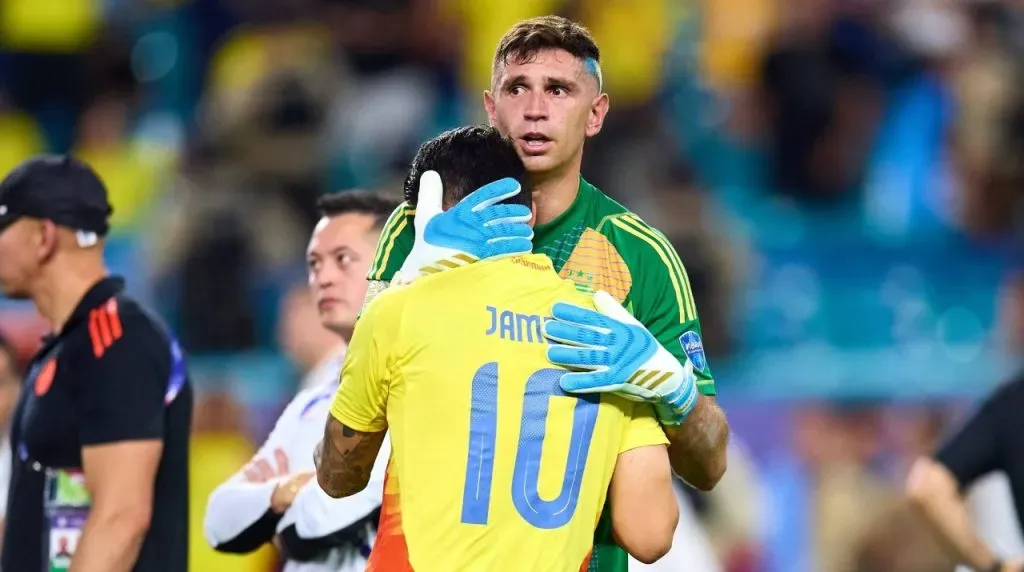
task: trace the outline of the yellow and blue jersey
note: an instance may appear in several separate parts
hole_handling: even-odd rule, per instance
[[[650,406],[611,395],[570,396],[561,391],[558,381],[563,371],[547,361],[541,325],[557,300],[593,307],[591,296],[557,275],[547,255],[529,255],[504,260],[483,262],[425,277],[409,285],[387,289],[366,307],[355,331],[331,411],[338,421],[363,433],[390,430],[393,450],[385,485],[380,527],[367,570],[392,572],[465,570],[572,572],[585,569],[618,454],[637,447],[668,444]]]

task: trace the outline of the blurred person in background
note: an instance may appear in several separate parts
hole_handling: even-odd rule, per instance
[[[5,523],[4,516],[6,511],[8,487],[10,482],[12,458],[12,450],[10,446],[10,419],[21,392],[21,371],[14,348],[0,335],[0,440],[0,496],[0,537]]]
[[[325,369],[335,372],[340,371],[339,360],[343,359],[348,338],[339,338],[338,334],[324,327],[321,321],[317,302],[307,284],[298,284],[287,291],[282,301],[279,316],[278,344],[303,376],[299,384],[299,390],[310,389],[322,383],[326,376]]]
[[[228,384],[225,379],[207,378],[197,380],[198,392],[194,414],[193,430],[190,443],[189,536],[189,569],[194,571],[241,572],[265,572],[276,569],[277,555],[275,547],[268,543],[258,550],[244,555],[219,552],[210,546],[205,536],[204,521],[207,503],[212,492],[251,459],[256,449],[251,439],[247,436],[250,413],[234,393],[220,389],[201,389],[224,387]]]
[[[0,287],[7,297],[31,300],[53,329],[30,363],[26,384],[32,390],[22,392],[14,417],[10,440],[14,454],[6,517],[19,525],[4,528],[2,567],[6,570],[42,570],[178,572],[188,569],[188,455],[192,413],[192,391],[183,352],[177,341],[153,315],[123,293],[124,280],[109,275],[104,265],[104,249],[111,211],[104,185],[88,166],[68,156],[43,156],[27,160],[0,182]]]
[[[206,509],[204,529],[209,544],[221,552],[248,553],[272,541],[282,551],[288,572],[311,571],[363,571],[376,533],[383,483],[383,470],[389,456],[388,447],[383,450],[374,469],[375,481],[360,494],[343,500],[329,499],[315,482],[307,484],[313,476],[313,450],[321,437],[331,400],[339,382],[347,345],[366,294],[367,284],[365,279],[382,226],[398,202],[357,190],[325,196],[317,203],[322,216],[314,231],[306,253],[311,301],[322,325],[336,337],[332,347],[296,348],[308,362],[320,362],[307,375],[302,389],[283,411],[273,430],[250,462],[211,493]]]
[[[948,436],[934,452],[923,451],[912,467],[906,482],[907,494],[937,538],[960,563],[978,570],[1021,572],[1024,568],[1024,441],[1020,436],[1020,413],[1024,408],[1024,374],[1018,374],[983,401],[967,420]],[[1024,235],[1016,228],[1012,230],[1015,255],[1001,307],[1010,342],[1008,350],[1012,355],[1021,355],[1024,328],[1024,282],[1021,278],[1024,265],[1020,256],[1024,251]]]
[[[1010,38],[1010,9],[1002,2],[987,0],[973,3],[961,12],[966,43],[963,52],[956,58],[950,74],[950,86],[957,99],[957,114],[950,133],[949,142],[959,177],[958,215],[961,226],[976,237],[1002,236],[1020,226],[1024,201],[1024,163],[1019,158],[1024,155],[1024,67],[1021,63],[1022,48],[1013,44]]]
[[[784,10],[786,21],[777,37],[773,38],[762,63],[760,93],[764,108],[765,141],[770,162],[770,186],[775,191],[810,204],[834,204],[842,201],[857,189],[870,153],[874,135],[882,110],[882,86],[874,65],[879,43],[871,26],[856,13],[842,14],[842,8],[829,3],[805,2],[799,8],[792,6]]]
[[[955,568],[955,561],[947,553],[899,494],[885,496],[879,509],[871,511],[874,519],[854,542],[854,561],[857,572],[945,572]],[[900,404],[892,407],[888,412],[886,439],[894,448],[888,452],[894,453],[893,472],[901,479],[906,473],[907,467],[919,456],[933,449],[947,421],[945,408],[935,405],[916,406]]]
[[[729,423],[715,401],[714,380],[707,363],[698,316],[683,263],[663,235],[582,178],[580,169],[586,141],[600,132],[610,103],[604,90],[599,48],[586,28],[562,17],[547,16],[523,20],[506,33],[494,52],[490,87],[482,98],[491,124],[514,141],[531,177],[536,218],[534,251],[548,255],[563,278],[574,280],[584,289],[603,289],[628,306],[635,315],[682,364],[690,362],[699,380],[700,396],[693,414],[683,426],[668,428],[672,465],[677,474],[701,490],[711,490],[725,473]],[[370,274],[371,294],[381,291],[402,266],[414,243],[413,207],[404,203],[385,227]],[[595,555],[591,567],[605,572],[626,570],[628,555],[613,542],[607,517],[602,519],[595,534]]]
[[[959,562],[981,572],[1024,572],[1024,553],[1007,554],[1007,548],[1019,548],[1019,541],[1010,545],[993,546],[981,537],[971,515],[963,493],[983,478],[997,472],[1005,473],[1011,495],[1003,498],[1005,503],[1012,503],[1016,510],[1017,533],[1024,528],[1024,435],[1021,431],[1020,415],[1024,408],[1024,375],[1018,375],[987,398],[965,423],[949,436],[933,455],[920,457],[914,464],[907,478],[906,491],[914,505],[940,541]]]

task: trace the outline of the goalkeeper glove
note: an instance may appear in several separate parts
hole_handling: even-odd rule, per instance
[[[447,211],[442,211],[443,186],[437,171],[427,171],[420,178],[414,223],[415,239],[413,248],[395,277],[395,283],[408,283],[420,276],[486,259],[501,258],[531,253],[533,232],[528,223],[531,217],[531,209],[524,205],[500,205],[496,203],[522,192],[519,183],[511,178],[505,178],[488,184],[476,190]]]
[[[696,406],[698,394],[693,367],[689,360],[682,364],[656,340],[653,335],[608,293],[599,290],[594,296],[595,310],[560,302],[554,305],[551,319],[542,324],[544,335],[555,343],[547,348],[548,360],[555,364],[578,371],[563,374],[559,384],[568,393],[615,393],[632,400],[653,403],[661,424],[668,426],[679,426]]]

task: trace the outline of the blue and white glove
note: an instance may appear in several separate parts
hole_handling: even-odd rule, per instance
[[[554,343],[547,348],[548,359],[554,364],[579,371],[564,374],[559,384],[568,393],[615,393],[631,400],[653,403],[660,422],[667,426],[679,426],[695,407],[699,395],[692,364],[687,359],[684,365],[659,343],[653,335],[608,293],[599,290],[594,296],[595,310],[560,302],[554,305],[551,318],[543,324],[543,334]]]
[[[533,232],[528,223],[531,217],[531,209],[523,205],[500,205],[496,203],[522,192],[519,183],[511,178],[505,178],[488,184],[476,190],[447,211],[442,210],[443,187],[439,173],[427,170],[420,178],[415,218],[415,240],[413,248],[395,277],[394,282],[399,284],[411,282],[420,276],[472,263],[482,259],[495,259],[531,253]]]

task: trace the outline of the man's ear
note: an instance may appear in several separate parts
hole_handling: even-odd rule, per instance
[[[56,224],[49,220],[42,220],[40,223],[39,232],[36,245],[37,255],[40,261],[45,262],[50,261],[58,250],[60,238],[60,231]]]
[[[484,107],[487,114],[489,124],[492,128],[496,126],[495,115],[495,102],[494,95],[490,90],[485,90],[483,93]]]
[[[610,107],[610,101],[607,93],[602,93],[593,100],[591,107],[586,130],[586,137],[592,137],[598,134],[601,130]]]

